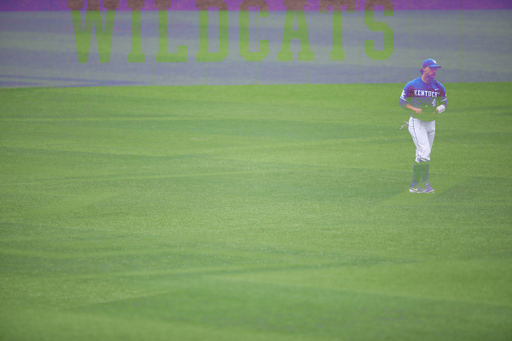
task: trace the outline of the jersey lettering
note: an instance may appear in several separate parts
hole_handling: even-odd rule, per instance
[[[438,97],[440,93],[440,92],[433,91],[419,90],[414,90],[414,96],[417,97]]]

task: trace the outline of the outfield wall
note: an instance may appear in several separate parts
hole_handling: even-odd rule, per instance
[[[424,58],[434,58],[443,68],[436,77],[442,82],[495,82],[512,81],[512,1],[447,0],[443,1],[389,0],[171,0],[42,0],[4,1],[0,5],[0,87],[31,87],[146,85],[201,85],[374,83],[403,83],[420,75],[418,71]]]

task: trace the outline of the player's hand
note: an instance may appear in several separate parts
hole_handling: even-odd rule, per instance
[[[413,108],[413,111],[417,114],[421,114],[422,113],[422,109],[420,108]]]

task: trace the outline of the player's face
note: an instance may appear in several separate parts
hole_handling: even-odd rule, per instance
[[[436,75],[437,69],[438,68],[434,68],[426,67],[424,70],[424,75],[429,79],[434,79]]]

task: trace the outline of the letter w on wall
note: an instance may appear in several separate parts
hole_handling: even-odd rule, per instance
[[[90,50],[90,47],[93,25],[95,30],[100,62],[103,63],[108,63],[110,58],[115,13],[115,9],[119,3],[118,1],[105,1],[107,8],[105,20],[105,24],[103,25],[99,4],[99,0],[89,0],[88,3],[85,18],[85,22],[82,26],[82,20],[80,10],[84,3],[70,0],[67,5],[72,11],[72,16],[76,43],[77,51],[77,55],[79,63],[87,63]]]

